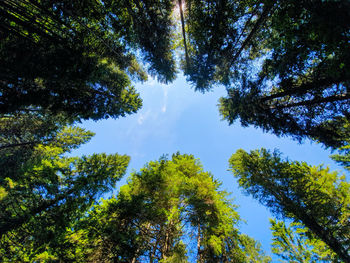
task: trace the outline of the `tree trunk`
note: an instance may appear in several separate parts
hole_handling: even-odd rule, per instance
[[[201,231],[200,224],[198,224],[198,228],[197,241],[197,263],[201,263],[202,262],[201,247]]]
[[[269,191],[270,194],[274,196],[281,207],[286,211],[294,215],[295,219],[299,220],[315,234],[319,238],[324,242],[346,263],[350,263],[350,256],[347,250],[340,241],[337,240],[328,230],[321,226],[319,224],[313,217],[313,216],[307,213],[304,208],[301,207],[297,204],[285,194],[284,190],[280,190],[278,186],[274,182],[259,174],[259,178],[264,182],[259,184]]]
[[[348,100],[350,99],[350,93],[346,93],[344,94],[339,94],[326,97],[318,98],[316,98],[309,100],[293,103],[292,103],[285,105],[281,105],[274,107],[277,109],[283,109],[295,107],[300,106],[311,106],[317,104],[334,102]]]
[[[16,147],[27,146],[31,145],[32,146],[36,144],[48,142],[51,140],[46,140],[44,141],[35,141],[27,142],[17,143],[2,145],[0,146],[0,150],[8,148],[12,148]]]
[[[283,192],[279,191],[274,193],[273,193],[276,197],[281,202],[283,206],[287,207],[286,211],[290,212],[295,215],[296,219],[300,220],[303,224],[307,227],[331,248],[344,262],[350,263],[350,256],[347,250],[340,241],[337,240],[332,234],[332,233],[320,225],[318,223],[312,216],[307,213],[297,205],[287,196]]]
[[[283,87],[284,85],[281,87],[285,90],[277,93],[266,96],[260,99],[261,102],[269,101],[270,100],[287,96],[297,95],[301,95],[311,90],[314,90],[316,86],[317,87],[326,86],[330,86],[334,84],[339,84],[347,80],[346,76],[343,76],[346,74],[343,74],[337,78],[331,77],[314,79],[313,81],[304,83],[298,86],[293,87],[293,86],[292,82],[289,87]],[[287,85],[284,86],[288,86],[288,83]]]
[[[180,14],[182,29],[182,33],[184,45],[185,51],[186,66],[188,69],[189,65],[189,59],[187,45],[186,39],[185,24],[184,20],[182,4],[182,0],[179,0],[179,6]]]
[[[235,55],[232,60],[230,64],[230,65],[234,65],[233,64],[239,56],[243,50],[249,43],[259,28],[264,24],[265,20],[268,16],[273,7],[273,5],[267,5],[269,6],[264,6],[263,12],[262,13],[255,24],[251,31],[242,44],[240,48]]]

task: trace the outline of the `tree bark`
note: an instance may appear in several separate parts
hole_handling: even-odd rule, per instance
[[[201,247],[201,231],[200,224],[198,224],[198,228],[197,241],[197,262],[200,263],[202,262]]]
[[[0,146],[0,150],[6,149],[7,148],[11,148],[24,146],[33,145],[46,142],[48,142],[51,140],[46,140],[44,141],[37,141],[27,142],[17,143],[2,145]]]
[[[338,102],[350,99],[350,93],[346,93],[344,94],[339,94],[326,97],[312,99],[294,103],[290,103],[286,105],[279,105],[274,107],[274,108],[279,109],[283,109],[301,106],[311,106],[317,104],[325,103]]]
[[[350,262],[350,256],[346,248],[326,229],[319,224],[313,217],[313,216],[305,212],[304,209],[299,206],[292,200],[282,191],[274,191],[273,189],[269,189],[279,202],[284,206],[285,210],[295,215],[296,219],[300,220],[303,224],[307,227],[323,241],[345,262]]]
[[[273,5],[267,5],[269,6],[265,6],[262,13],[255,24],[251,31],[242,44],[240,48],[235,55],[232,60],[230,64],[233,65],[233,64],[239,56],[243,50],[248,44],[251,40],[259,28],[264,24],[265,20],[268,16],[273,7]]]
[[[184,45],[185,51],[186,66],[188,69],[189,65],[189,59],[187,46],[186,35],[185,28],[185,24],[184,20],[182,4],[182,0],[179,0],[179,6],[180,14],[182,29],[182,33]]]
[[[284,90],[284,91],[269,95],[262,98],[259,100],[262,102],[268,101],[273,99],[280,98],[286,96],[290,96],[296,94],[296,95],[300,95],[304,94],[310,90],[312,90],[317,86],[329,86],[333,84],[339,84],[346,80],[346,78],[342,77],[335,79],[331,77],[332,78],[329,78],[319,79],[315,81],[302,84],[300,86],[292,87],[288,87],[288,89]]]

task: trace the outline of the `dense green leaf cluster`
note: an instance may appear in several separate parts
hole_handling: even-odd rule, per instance
[[[199,162],[193,156],[176,154],[169,160],[163,158],[158,162],[150,162],[140,172],[132,174],[127,185],[122,187],[117,197],[113,197],[91,207],[99,195],[111,189],[116,181],[124,174],[129,158],[125,156],[100,154],[79,158],[61,156],[64,152],[91,137],[91,133],[78,128],[65,128],[56,135],[57,142],[36,146],[32,152],[39,157],[27,164],[20,179],[16,181],[6,177],[1,192],[0,206],[3,212],[0,218],[1,243],[0,256],[2,261],[87,262],[190,262],[196,259],[199,262],[270,262],[270,258],[265,256],[258,243],[251,238],[238,232],[237,225],[240,219],[226,193],[218,189],[220,185],[209,172],[204,172]]]
[[[85,257],[85,262],[151,262],[192,262],[196,259],[199,262],[269,262],[269,258],[264,255],[256,241],[245,235],[240,234],[236,227],[239,217],[232,204],[227,198],[227,193],[218,190],[219,184],[210,173],[204,171],[200,164],[193,156],[176,154],[169,160],[163,158],[156,162],[150,162],[138,172],[131,175],[127,185],[121,187],[118,196],[104,201],[92,209],[87,217],[83,218],[75,228],[80,235],[75,249],[80,251]]]
[[[206,91],[217,85],[224,85],[229,93],[220,100],[220,114],[231,124],[239,118],[243,126],[253,125],[278,135],[289,135],[300,141],[305,138],[316,138],[328,147],[336,148],[344,144],[337,128],[343,127],[332,123],[349,119],[349,60],[350,18],[350,5],[348,1],[323,1],[319,0],[307,1],[211,1],[191,0],[186,2],[185,19],[188,49],[183,65],[184,73],[197,90]]]
[[[49,110],[54,113],[64,113],[72,119],[97,119],[123,116],[137,111],[141,106],[141,100],[129,81],[129,76],[135,76],[144,81],[147,77],[136,60],[139,53],[143,54],[144,60],[149,66],[149,72],[165,82],[172,81],[175,73],[173,55],[171,49],[171,32],[172,22],[170,18],[173,6],[172,1],[159,1],[149,5],[148,1],[84,1],[80,4],[76,1],[67,1],[8,0],[0,2],[0,31],[1,35],[0,58],[0,113],[11,113],[28,108]]]
[[[102,194],[110,191],[114,188],[115,184],[125,173],[129,160],[129,156],[119,155],[94,154],[90,156],[76,157],[66,157],[65,155],[78,146],[89,141],[93,134],[78,127],[61,127],[49,140],[45,139],[43,143],[37,142],[30,147],[26,148],[15,146],[0,150],[0,154],[2,175],[0,179],[1,184],[0,189],[0,261],[5,262],[32,262],[38,256],[49,251],[49,247],[53,248],[61,245],[59,240],[64,237],[67,227],[71,227],[74,222],[81,217]]]
[[[305,263],[310,262],[339,262],[336,257],[335,253],[331,251],[325,243],[318,239],[312,236],[309,230],[299,223],[292,222],[288,227],[284,222],[280,221],[270,220],[272,233],[273,235],[272,252],[276,254],[286,261],[282,262],[301,262]]]
[[[117,196],[96,204],[98,197],[113,190],[115,184],[126,171],[129,156],[97,154],[80,157],[68,157],[71,151],[90,140],[92,133],[71,125],[81,120],[115,118],[136,112],[142,105],[141,99],[130,80],[146,81],[148,74],[165,83],[173,81],[176,74],[175,51],[181,51],[180,67],[195,89],[204,92],[216,85],[225,85],[228,95],[220,100],[221,116],[231,124],[238,118],[243,126],[253,125],[280,136],[287,135],[300,141],[308,137],[338,151],[332,158],[349,170],[350,98],[349,92],[350,70],[350,4],[348,0],[331,1],[311,0],[272,1],[194,0],[180,1],[160,0],[107,0],[103,1],[45,0],[2,0],[0,6],[0,261],[7,262],[200,262],[269,262],[256,241],[243,234],[236,228],[239,217],[226,193],[219,190],[220,184],[190,155],[173,155],[172,159],[161,158],[159,162],[150,162],[139,172],[134,172],[127,185],[123,186]],[[294,220],[288,228],[285,223],[272,221],[273,252],[290,262],[330,261],[350,262],[350,186],[343,176],[324,168],[281,159],[280,154],[262,150],[249,153],[239,150],[230,159],[231,168],[243,188],[277,215]],[[175,5],[179,5],[183,43],[176,48],[179,21],[174,20]]]
[[[347,143],[343,146],[337,149],[338,151],[338,153],[330,156],[332,159],[341,165],[346,169],[349,171],[350,171],[350,143],[348,133],[346,133],[347,129],[349,129],[350,127],[350,123],[348,120],[344,125],[343,123],[344,131],[343,137]]]
[[[292,219],[302,223],[316,235],[319,239],[323,241],[344,261],[348,262],[350,258],[349,252],[350,244],[350,227],[349,223],[350,215],[350,184],[345,181],[345,176],[339,176],[337,172],[330,172],[328,168],[310,166],[305,163],[293,162],[286,160],[282,160],[280,154],[276,152],[271,153],[264,149],[248,152],[239,149],[230,159],[230,166],[235,176],[238,177],[239,184],[244,190],[270,209],[276,215]]]
[[[305,1],[212,1],[190,0],[184,2],[181,14],[183,44],[178,48],[186,50],[181,63],[184,73],[197,90],[207,91],[217,84],[225,85],[229,94],[220,101],[221,115],[231,124],[239,118],[243,126],[253,125],[278,135],[288,135],[300,141],[305,138],[316,139],[328,147],[337,148],[345,144],[341,135],[344,131],[344,122],[349,121],[349,35],[350,5],[348,1],[323,1],[319,0]],[[176,25],[173,13],[177,1],[127,1],[123,0],[93,1],[89,0],[79,4],[74,1],[5,0],[0,3],[1,22],[0,69],[0,113],[7,113],[28,108],[42,108],[55,112],[65,112],[73,119],[96,119],[121,116],[138,111],[142,103],[128,78],[133,75],[143,80],[147,77],[137,61],[142,62],[150,74],[167,83],[175,79],[176,69],[174,54]],[[349,133],[349,127],[344,132]]]
[[[232,87],[228,87],[228,96],[221,99],[220,110],[223,117],[231,123],[239,117],[243,126],[252,125],[274,133],[278,135],[288,135],[300,140],[306,137],[319,139],[326,146],[336,148],[344,144],[343,138],[338,134],[337,126],[331,123],[344,119],[349,120],[349,61],[350,55],[349,48],[350,28],[348,22],[350,18],[350,5],[348,1],[275,1],[271,4],[264,1],[259,1],[252,4],[247,1],[247,10],[262,9],[258,13],[252,14],[253,26],[249,28],[249,23],[245,23],[250,34],[244,39],[248,41],[241,55],[246,61],[237,63],[240,72],[234,80]],[[256,25],[258,29],[254,31]]]

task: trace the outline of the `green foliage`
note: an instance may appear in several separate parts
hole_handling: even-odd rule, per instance
[[[334,154],[330,156],[332,159],[341,165],[347,170],[350,171],[350,146],[349,135],[348,133],[342,136],[345,138],[346,144],[343,146],[337,149],[338,150],[338,154]],[[348,120],[343,126],[345,131],[348,131],[346,130],[350,129],[350,123]]]
[[[240,217],[224,192],[219,190],[220,184],[190,155],[175,154],[170,161],[165,158],[147,164],[139,173],[135,172],[117,196],[92,207],[98,197],[111,190],[125,172],[129,160],[128,156],[99,154],[80,157],[67,157],[67,153],[90,140],[92,133],[70,125],[77,121],[91,119],[115,118],[136,112],[142,105],[139,95],[131,84],[131,79],[146,80],[148,73],[164,83],[172,82],[176,73],[174,54],[174,1],[120,0],[93,1],[0,0],[0,138],[0,261],[45,262],[82,262],[111,261],[130,262],[187,262],[195,259],[199,262],[269,262],[270,258],[263,254],[258,243],[235,229]],[[213,1],[187,0],[182,21],[185,55],[181,62],[185,75],[197,90],[205,92],[215,85],[225,85],[229,94],[220,100],[220,113],[231,124],[239,118],[243,126],[253,125],[278,135],[288,135],[298,140],[310,138],[339,151],[332,158],[350,170],[349,131],[350,101],[349,88],[350,34],[350,3],[346,1],[297,1]],[[303,223],[306,227],[293,223],[289,229],[284,224],[272,222],[275,238],[273,250],[287,260],[306,261],[340,258],[350,263],[350,225],[350,186],[344,178],[326,168],[309,166],[305,163],[283,161],[278,152],[271,153],[263,149],[249,154],[240,150],[230,158],[231,167],[242,187],[278,215]],[[326,243],[338,256],[327,251],[321,240]]]
[[[0,152],[1,156],[0,161],[0,168],[2,172],[0,182],[2,183],[2,179],[9,178],[16,180],[22,176],[22,168],[24,163],[31,158],[35,159],[34,149],[36,145],[41,144],[45,145],[56,140],[57,135],[63,128],[67,121],[62,116],[58,115],[41,114],[37,112],[32,112],[28,113],[18,113],[11,115],[0,115]],[[87,140],[86,136],[91,137],[92,134],[86,134],[83,138]]]
[[[264,24],[260,25],[258,30],[247,44],[246,50],[253,59],[248,58],[246,62],[238,66],[249,68],[240,74],[234,86],[228,88],[228,96],[221,99],[220,111],[223,117],[231,124],[239,117],[243,126],[252,125],[274,133],[278,135],[288,135],[300,141],[305,138],[316,138],[326,146],[336,148],[344,144],[343,137],[339,136],[342,125],[332,125],[349,119],[349,76],[349,25],[345,21],[349,20],[349,14],[350,6],[348,1],[275,1]],[[258,70],[252,69],[258,65]]]
[[[235,53],[235,46],[236,39],[239,34],[239,29],[235,27],[234,22],[239,20],[240,16],[244,15],[240,1],[211,1],[191,0],[185,2],[186,6],[185,15],[186,31],[188,39],[188,61],[182,61],[184,72],[190,82],[194,85],[195,89],[203,92],[210,89],[216,83],[228,84],[229,78],[231,74],[231,62]]]
[[[158,0],[150,2],[146,0],[126,1],[128,0],[109,0],[104,3],[109,7],[109,12],[108,17],[111,21],[111,25],[116,33],[122,35],[125,39],[128,45],[139,49],[143,54],[144,61],[149,65],[148,72],[153,76],[157,76],[160,81],[167,83],[174,80],[176,71],[175,66],[174,56],[172,48],[173,40],[172,29],[173,27],[172,14],[174,7],[174,2],[169,0],[163,1]]]
[[[265,256],[258,245],[251,239],[238,233],[235,227],[239,219],[238,215],[230,201],[226,198],[227,193],[217,190],[220,184],[214,180],[211,174],[204,171],[199,163],[193,156],[176,154],[169,160],[163,158],[158,162],[150,162],[139,172],[131,175],[127,185],[121,187],[118,197],[107,200],[103,200],[101,204],[95,206],[86,218],[82,219],[74,228],[79,233],[83,233],[78,240],[86,245],[81,246],[85,254],[85,261],[92,262],[103,260],[110,262],[188,262],[197,258],[197,262],[226,262],[232,260],[236,262],[244,262],[265,259],[265,262],[269,262],[269,258]]]
[[[277,222],[274,220],[270,219],[271,228],[273,236],[272,251],[275,254],[279,256],[287,262],[334,262],[338,262],[334,253],[328,247],[325,243],[318,239],[314,237],[310,231],[301,224],[297,223],[292,223],[287,227],[285,223],[281,221]]]
[[[54,133],[48,140],[44,139],[43,143],[35,142],[29,150],[22,149],[28,153],[18,160],[14,155],[18,151],[13,151],[13,147],[1,149],[0,154],[4,173],[1,175],[0,226],[0,259],[4,262],[10,262],[14,261],[23,262],[42,260],[53,260],[59,257],[61,246],[66,234],[66,229],[71,227],[73,223],[81,217],[102,194],[112,190],[117,182],[124,174],[129,161],[129,156],[118,155],[94,154],[90,156],[74,157],[65,157],[71,150],[88,141],[94,135],[90,132],[77,127],[63,127]],[[12,171],[5,167],[6,160],[13,161]]]
[[[234,175],[238,178],[239,184],[244,190],[270,209],[275,214],[284,217],[293,219],[296,222],[301,222],[321,240],[325,242],[339,257],[346,262],[349,261],[350,256],[348,253],[350,245],[349,206],[350,208],[350,184],[346,182],[344,176],[340,177],[336,172],[330,172],[328,168],[310,166],[305,163],[293,162],[281,159],[280,153],[276,152],[271,153],[264,149],[248,152],[239,149],[231,158],[229,162]]]
[[[331,158],[342,165],[345,169],[350,170],[350,154],[349,152],[350,146],[348,145],[343,147],[340,149],[346,153],[344,154],[336,154],[331,156]]]
[[[264,263],[266,263],[271,262],[271,258],[269,256],[265,256],[263,252],[262,254],[262,249],[260,243],[248,236],[244,234],[240,234],[239,237],[239,241],[241,244],[242,250],[242,252],[243,250],[245,255],[239,255],[241,262]],[[235,262],[239,262],[237,257],[236,255],[237,259],[233,260]]]
[[[136,91],[130,84],[129,76],[145,80],[147,76],[135,59],[142,53],[145,63],[149,64],[149,72],[165,82],[173,80],[175,73],[174,59],[171,49],[171,23],[172,1],[153,1],[151,6],[148,1],[84,1],[80,3],[73,1],[40,1],[36,0],[14,1],[5,0],[0,3],[1,40],[0,45],[0,93],[0,113],[11,113],[28,108],[32,110],[45,109],[55,114],[64,113],[73,120],[89,119],[114,118],[136,112],[141,106],[141,100]]]
[[[185,74],[197,90],[205,91],[218,84],[223,84],[227,89],[228,95],[220,100],[220,113],[231,124],[239,118],[243,126],[253,125],[278,135],[288,135],[300,141],[305,138],[316,138],[328,147],[336,148],[343,145],[343,138],[339,135],[342,125],[333,125],[338,122],[349,120],[349,54],[349,35],[350,5],[348,1],[299,1],[211,1],[191,0],[186,2],[186,24],[188,43],[188,57],[184,67]]]
[[[225,85],[229,94],[220,100],[220,114],[231,124],[239,118],[243,126],[254,125],[279,136],[288,135],[300,141],[306,138],[314,139],[331,148],[337,148],[345,145],[343,134],[349,134],[349,127],[344,125],[349,119],[349,35],[350,5],[347,0],[335,1],[232,1],[212,1],[190,0],[185,2],[182,20],[185,56],[180,63],[184,73],[197,90],[206,91],[217,85]],[[81,3],[74,1],[42,1],[36,0],[14,1],[7,0],[0,3],[0,32],[2,36],[0,44],[0,113],[11,113],[28,108],[32,110],[44,109],[55,113],[65,113],[71,120],[113,118],[136,112],[141,106],[141,100],[130,82],[130,77],[144,80],[147,76],[137,61],[141,62],[150,74],[167,83],[175,78],[176,71],[174,55],[176,27],[173,13],[176,1],[119,0],[97,1],[88,0]]]

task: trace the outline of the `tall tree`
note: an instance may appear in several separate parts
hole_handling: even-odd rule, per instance
[[[172,26],[171,15],[173,5],[171,1],[155,1],[152,5],[147,1],[96,1],[88,0],[80,2],[72,1],[6,0],[0,2],[0,32],[1,36],[0,53],[0,113],[10,113],[29,108],[33,110],[44,109],[56,113],[64,112],[73,119],[96,119],[123,116],[134,112],[141,107],[141,101],[135,89],[131,86],[129,76],[135,76],[145,81],[146,75],[136,60],[142,54],[151,74],[166,82],[174,79],[175,69],[171,46],[170,30]]]
[[[228,84],[228,79],[231,72],[230,64],[235,54],[235,43],[240,33],[238,28],[235,28],[235,22],[239,20],[244,14],[244,8],[240,1],[212,1],[190,0],[185,2],[185,24],[188,46],[188,53],[186,59],[186,63],[182,63],[185,74],[190,82],[194,84],[195,89],[203,92],[208,90],[217,83]]]
[[[349,82],[350,77],[349,72],[349,24],[344,21],[350,20],[350,5],[348,1],[316,1],[279,1],[275,3],[267,18],[247,44],[246,50],[253,59],[248,59],[246,64],[242,64],[249,69],[240,74],[239,80],[235,86],[228,88],[228,96],[221,99],[220,106],[221,115],[231,124],[239,117],[243,126],[252,125],[274,133],[278,135],[288,135],[300,140],[307,138],[316,138],[328,147],[337,148],[344,143],[343,138],[337,136],[339,132],[328,128],[329,123],[341,120],[349,120],[350,105]],[[261,64],[260,70],[253,69]]]
[[[235,226],[240,218],[227,197],[227,193],[218,190],[219,184],[210,173],[204,171],[200,164],[193,156],[176,154],[169,160],[161,158],[159,162],[150,162],[137,173],[133,173],[127,184],[121,188],[117,198],[102,201],[100,205],[95,206],[88,216],[80,221],[75,228],[82,238],[72,247],[77,251],[81,251],[79,241],[84,245],[85,261],[98,261],[102,258],[108,262],[228,262],[269,262],[269,257],[265,256],[256,242],[250,238],[239,233]]]
[[[310,166],[303,162],[293,162],[281,159],[280,153],[276,151],[272,153],[264,149],[249,152],[248,153],[243,150],[239,150],[231,157],[229,162],[234,175],[238,177],[239,185],[248,193],[265,205],[275,214],[279,216],[292,219],[296,222],[301,222],[321,240],[327,244],[338,256],[341,259],[346,262],[350,262],[350,219],[350,184],[346,182],[344,176],[339,176],[337,172],[330,172],[328,168]]]
[[[89,209],[96,199],[113,188],[115,184],[125,173],[129,160],[128,156],[118,155],[94,154],[90,156],[76,157],[66,157],[65,155],[73,149],[86,142],[92,137],[92,133],[77,127],[65,127],[55,133],[54,137],[44,144],[37,144],[22,158],[18,160],[12,148],[0,149],[2,171],[0,193],[0,259],[4,262],[17,261],[26,262],[32,260],[46,251],[48,247],[54,247],[60,245],[60,240],[65,234],[66,230]],[[16,160],[10,171],[3,160],[12,160]]]
[[[349,120],[350,103],[349,84],[350,77],[349,70],[350,52],[349,35],[350,5],[348,0],[334,1],[313,0],[309,1],[248,1],[216,0],[210,1],[190,0],[186,2],[185,19],[188,48],[188,57],[183,67],[186,76],[198,91],[206,91],[217,85],[224,85],[229,94],[220,100],[220,114],[231,124],[238,118],[243,126],[253,125],[278,135],[287,135],[299,140],[306,138],[316,139],[330,147],[337,148],[344,143],[339,131],[343,126],[338,124]]]
[[[0,163],[0,168],[1,172],[0,179],[9,178],[16,180],[23,175],[21,173],[21,168],[25,162],[35,157],[35,147],[40,144],[47,145],[53,142],[57,139],[57,135],[64,127],[67,123],[67,119],[60,115],[44,114],[35,111],[28,113],[19,113],[8,115],[0,115],[0,152],[1,156]]]
[[[296,262],[300,263],[315,262],[338,262],[337,258],[335,253],[331,251],[325,243],[318,239],[314,237],[310,231],[301,224],[292,222],[288,227],[283,221],[276,221],[271,219],[270,221],[272,233],[273,235],[272,252],[280,257],[285,260],[282,262]]]

